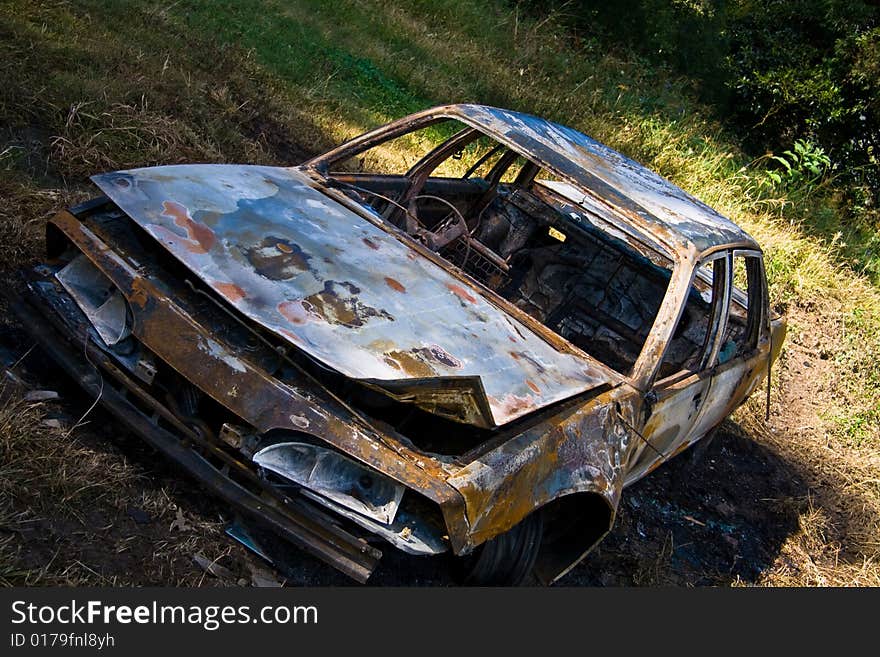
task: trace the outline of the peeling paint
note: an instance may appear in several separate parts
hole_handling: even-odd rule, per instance
[[[303,415],[298,415],[292,414],[288,417],[293,425],[301,429],[307,429],[310,425],[310,421]]]
[[[214,358],[223,362],[235,371],[243,373],[247,371],[244,364],[227,350],[213,339],[205,337],[199,346],[202,351]]]
[[[496,198],[506,211],[486,219],[486,245],[468,233],[457,235],[471,247],[459,262],[428,228],[407,232],[322,181],[321,158],[294,168],[226,165],[169,166],[105,174],[93,179],[118,207],[210,290],[164,275],[166,261],[125,236],[126,218],[105,233],[99,220],[63,212],[49,222],[116,290],[127,339],[155,363],[156,390],[126,383],[119,354],[102,360],[104,371],[145,402],[158,390],[164,400],[150,402],[161,418],[188,428],[171,395],[181,391],[223,407],[222,419],[200,416],[203,448],[255,485],[283,509],[278,476],[300,486],[304,497],[398,547],[418,554],[465,553],[504,533],[540,509],[550,518],[555,503],[590,499],[589,516],[573,515],[568,523],[591,532],[566,535],[578,549],[542,571],[552,581],[585,554],[611,526],[623,488],[699,439],[753,392],[779,350],[785,325],[770,316],[760,250],[744,231],[660,177],[576,131],[533,117],[488,107],[457,105],[430,110],[389,125],[391,132],[443,117],[456,117],[558,174],[530,199],[521,191]],[[706,249],[732,259],[734,249],[749,249],[751,291],[746,301],[691,292],[693,272]],[[209,440],[230,415],[261,445],[234,456]],[[67,302],[52,306],[66,327],[101,319]],[[66,298],[63,285],[44,276],[31,290],[47,299]],[[723,339],[733,343],[723,363],[700,357],[701,348],[716,356]],[[363,578],[363,571],[335,552],[330,562]],[[331,159],[376,136],[366,135],[321,157]],[[540,236],[522,253],[510,246],[523,234]],[[278,437],[292,434],[303,442],[278,444]],[[471,254],[486,270],[467,269]],[[82,345],[82,333],[72,330],[69,342]],[[500,225],[506,235],[492,243],[492,231]],[[683,365],[695,349],[699,367]],[[522,219],[531,211],[539,232]],[[555,214],[571,223],[554,229]]]
[[[307,351],[328,366],[354,379],[393,382],[405,377],[478,376],[488,397],[499,399],[509,392],[531,400],[531,405],[490,404],[493,424],[501,425],[538,408],[619,378],[596,362],[559,350],[477,292],[379,227],[315,190],[309,178],[294,169],[230,165],[184,165],[135,170],[93,177],[95,181],[130,216],[157,237],[158,241],[208,285],[224,284],[218,291],[241,313]],[[553,363],[552,374],[542,373],[539,396],[524,381],[535,378],[533,367],[515,368],[496,338],[509,334],[520,340],[520,350],[533,356],[534,362]],[[437,345],[454,358],[420,360],[415,354],[427,344]],[[395,348],[374,351],[368,345],[378,339],[390,340]],[[385,356],[387,351],[409,353],[402,361]],[[123,189],[112,182],[121,176],[131,184]],[[379,247],[383,256],[379,268],[374,259]],[[317,211],[331,205],[334,213]]]

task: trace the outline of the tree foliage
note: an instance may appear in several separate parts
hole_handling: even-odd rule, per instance
[[[836,174],[853,189],[869,190],[876,198],[880,185],[880,0],[618,0],[612,4],[594,0],[556,0],[555,8],[565,15],[573,31],[581,37],[640,54],[648,64],[668,66],[697,81],[703,98],[716,108],[718,115],[741,134],[744,145],[754,153],[791,151],[799,140],[825,150],[834,165]],[[546,4],[525,0],[531,11],[546,11]]]

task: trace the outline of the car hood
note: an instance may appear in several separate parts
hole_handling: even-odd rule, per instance
[[[369,220],[322,193],[311,179],[295,168],[227,165],[181,165],[129,170],[95,176],[91,178],[101,190],[172,255],[244,315],[332,369],[445,417],[488,427],[501,425],[553,403],[621,379],[587,356],[560,351],[480,293],[480,289],[443,268],[408,245],[404,237]]]

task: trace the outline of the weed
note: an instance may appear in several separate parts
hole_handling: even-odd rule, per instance
[[[878,510],[880,399],[880,255],[876,217],[866,193],[858,222],[853,222],[829,172],[827,157],[814,145],[801,141],[776,158],[748,158],[730,133],[696,99],[692,82],[626,52],[605,50],[567,34],[559,13],[535,19],[502,1],[449,0],[390,3],[374,0],[242,0],[132,3],[113,0],[73,0],[55,3],[2,0],[0,8],[0,243],[5,270],[39,257],[43,224],[53,211],[94,194],[86,177],[105,170],[193,161],[291,164],[387,120],[433,104],[473,101],[534,113],[575,127],[653,168],[748,229],[765,248],[773,305],[789,314],[792,330],[775,378],[774,408],[779,425],[764,425],[762,404],[754,399],[736,414],[741,424],[804,471],[814,493],[814,509],[802,511],[802,527],[762,581],[783,584],[877,582]],[[63,441],[39,423],[39,411],[5,400],[0,412],[3,501],[0,523],[71,521],[64,514],[83,514],[90,503],[114,510],[136,503],[160,515],[170,513],[166,487],[146,485],[143,467],[133,467],[116,451],[111,458],[77,440]],[[25,554],[20,533],[0,534],[0,583],[100,583],[123,581],[97,567],[68,540],[56,538],[52,552]],[[198,581],[174,564],[199,538],[157,544],[146,581]],[[643,572],[645,581],[662,581],[669,561],[665,544],[660,557]],[[132,531],[113,545],[125,556],[136,542]],[[204,532],[216,536],[217,524],[206,523]]]

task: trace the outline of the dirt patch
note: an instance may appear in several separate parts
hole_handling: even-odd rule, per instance
[[[90,470],[79,475],[82,487],[96,486],[98,497],[64,499],[45,481],[13,497],[3,529],[7,582],[32,584],[247,585],[274,580],[292,585],[347,585],[347,578],[313,558],[291,548],[280,571],[267,574],[266,565],[222,533],[232,517],[172,467],[97,409],[89,413],[88,423],[67,436],[66,430],[92,405],[68,382],[35,350],[22,363],[33,387],[60,386],[62,401],[28,408],[40,422],[61,417],[61,430],[32,427],[38,442],[52,441],[56,447],[43,466],[52,477],[64,477],[60,459],[98,459],[102,464],[103,477]],[[784,546],[797,532],[815,494],[805,480],[800,464],[792,462],[775,446],[728,420],[709,443],[676,458],[625,492],[614,530],[588,558],[560,582],[565,585],[719,585],[735,583],[761,583],[775,567],[798,568],[797,562],[784,554]],[[451,585],[451,558],[412,558],[386,547],[386,555],[370,582],[374,585]],[[6,343],[26,344],[26,337],[12,329],[5,332]],[[210,575],[197,557],[219,566],[220,577]]]
[[[877,477],[880,466],[880,456],[870,443],[862,445],[842,440],[833,424],[835,418],[851,412],[851,408],[862,401],[851,398],[840,388],[847,362],[842,356],[844,332],[840,312],[830,304],[821,310],[792,307],[788,310],[791,329],[785,347],[785,356],[778,370],[778,385],[769,422],[764,423],[753,400],[741,414],[743,426],[761,442],[796,466],[802,478],[809,484],[808,497],[800,512],[798,529],[782,548],[780,557],[761,579],[761,583],[807,585],[880,585],[880,482]]]
[[[732,422],[725,422],[709,443],[675,458],[626,491],[620,508],[616,526],[590,557],[564,580],[565,584],[636,585],[724,585],[734,583],[756,583],[764,571],[777,559],[781,546],[798,528],[798,520],[809,491],[795,466],[769,447],[754,439]]]
[[[305,158],[328,137],[316,127],[310,102],[300,112],[245,53],[201,41],[170,23],[151,30],[64,4],[21,3],[4,12],[0,27],[0,238],[6,271],[40,257],[45,220],[55,211],[96,194],[86,176],[102,170],[187,161],[292,164]],[[792,329],[776,377],[770,422],[765,423],[760,393],[737,414],[700,453],[685,453],[625,492],[615,528],[596,551],[562,581],[570,585],[668,584],[879,584],[880,459],[875,450],[845,444],[832,435],[828,413],[850,401],[838,384],[846,364],[839,360],[842,331],[838,308],[790,308]],[[122,584],[145,585],[268,584],[281,580],[300,585],[349,584],[345,577],[307,555],[292,550],[282,575],[275,574],[222,533],[230,516],[197,487],[98,410],[90,411],[85,425],[69,430],[92,404],[35,350],[22,362],[29,387],[59,389],[60,402],[23,402],[22,393],[7,386],[0,397],[2,456],[0,468],[0,584]],[[449,585],[449,558],[416,559],[389,550],[371,581],[377,585]],[[0,350],[16,361],[30,348],[29,337],[8,324],[0,326]],[[167,46],[187,39],[186,50]]]

